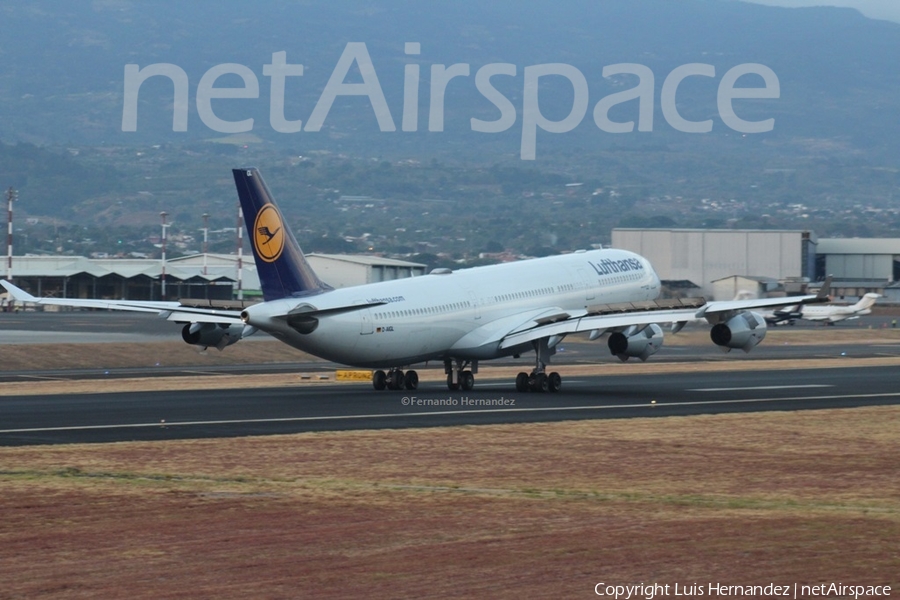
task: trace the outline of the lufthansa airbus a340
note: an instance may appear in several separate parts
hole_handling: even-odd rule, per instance
[[[232,170],[253,250],[265,301],[239,310],[191,307],[188,303],[114,300],[37,298],[4,280],[2,284],[18,302],[151,312],[183,325],[182,337],[189,344],[222,348],[260,330],[294,347],[331,361],[372,370],[374,389],[417,389],[419,375],[408,367],[428,361],[442,362],[450,390],[473,388],[479,361],[534,352],[534,367],[517,375],[515,384],[518,391],[558,391],[563,383],[560,374],[546,370],[557,345],[566,335],[586,332],[593,341],[606,333],[609,350],[623,361],[633,357],[645,360],[663,345],[662,323],[677,331],[684,323],[702,318],[711,325],[711,341],[725,351],[737,348],[749,352],[766,336],[766,320],[756,309],[825,301],[828,285],[817,295],[782,298],[686,303],[658,300],[661,282],[647,259],[625,250],[600,249],[497,265],[457,270],[435,269],[429,275],[333,290],[315,274],[285,222],[261,176],[254,167]]]

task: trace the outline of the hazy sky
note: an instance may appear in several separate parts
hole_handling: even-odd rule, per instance
[[[900,22],[900,1],[896,0],[745,0],[756,3],[777,6],[794,7],[817,6],[836,6],[856,8],[865,15],[871,18]]]

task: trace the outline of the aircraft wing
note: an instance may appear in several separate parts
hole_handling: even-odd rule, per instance
[[[161,317],[171,321],[229,324],[238,324],[242,323],[239,310],[225,310],[210,308],[198,308],[184,305],[175,301],[136,301],[92,299],[40,298],[32,295],[6,280],[2,280],[0,283],[16,301],[46,306],[62,306],[76,308],[94,308],[98,309],[156,313]]]
[[[624,329],[631,326],[643,326],[662,323],[675,323],[695,319],[696,309],[665,310],[625,312],[617,314],[599,314],[576,317],[550,323],[541,324],[534,322],[532,326],[514,331],[503,337],[500,345],[501,349],[509,348],[525,343],[547,337],[599,330],[600,331]]]
[[[685,322],[703,318],[712,324],[726,321],[741,312],[770,307],[784,306],[827,301],[828,285],[819,294],[794,297],[707,302],[682,308],[667,306],[665,302],[639,303],[631,305],[606,305],[598,307],[591,307],[586,315],[573,317],[548,323],[541,323],[535,320],[528,326],[511,331],[503,337],[499,347],[504,349],[548,337],[593,331],[604,332],[610,330],[621,331],[630,327],[642,328],[654,324],[673,324],[673,331],[678,331]]]

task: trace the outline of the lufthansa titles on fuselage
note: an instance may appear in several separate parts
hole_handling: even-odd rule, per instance
[[[635,271],[644,271],[644,264],[639,260],[635,258],[629,258],[620,260],[602,259],[597,262],[589,261],[588,263],[595,271],[599,275],[606,275],[616,273],[623,273]]]
[[[400,302],[405,302],[405,296],[391,296],[393,297],[369,298],[365,301],[368,303],[375,304],[381,303],[386,304]]]

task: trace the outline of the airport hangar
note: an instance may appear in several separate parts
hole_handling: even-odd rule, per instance
[[[162,263],[159,259],[91,258],[76,256],[26,256],[13,256],[12,270],[13,282],[35,295],[74,298],[100,298],[138,300],[162,300]],[[166,300],[184,298],[225,301],[240,298],[248,300],[261,298],[260,284],[252,256],[244,256],[238,269],[238,256],[231,254],[197,254],[167,260],[165,264]],[[424,275],[427,267],[423,264],[374,256],[310,254],[305,257],[322,280],[336,288],[340,288],[395,279]]]
[[[832,298],[853,302],[868,291],[884,295],[884,302],[900,302],[900,239],[868,238],[818,238],[813,232],[805,230],[644,229],[632,228],[619,228],[612,231],[612,246],[632,251],[648,258],[663,281],[666,294],[673,296],[693,296],[700,295],[718,300],[730,299],[745,290],[760,296],[796,295],[817,287],[827,274],[833,275]]]
[[[612,247],[630,250],[647,257],[658,272],[668,296],[703,296],[716,299],[731,299],[740,291],[749,291],[759,296],[800,294],[823,280],[826,273],[833,274],[832,297],[851,301],[870,291],[882,294],[887,302],[900,302],[900,239],[840,238],[817,238],[813,232],[802,230],[734,230],[618,228],[612,231]],[[161,296],[161,261],[157,259],[96,259],[74,256],[16,256],[13,260],[13,281],[37,296],[158,300]],[[166,297],[220,300],[259,298],[260,288],[253,257],[245,256],[238,276],[238,257],[232,254],[198,254],[166,260]],[[376,256],[311,254],[306,256],[318,275],[329,284],[338,288],[426,274],[426,265]]]

